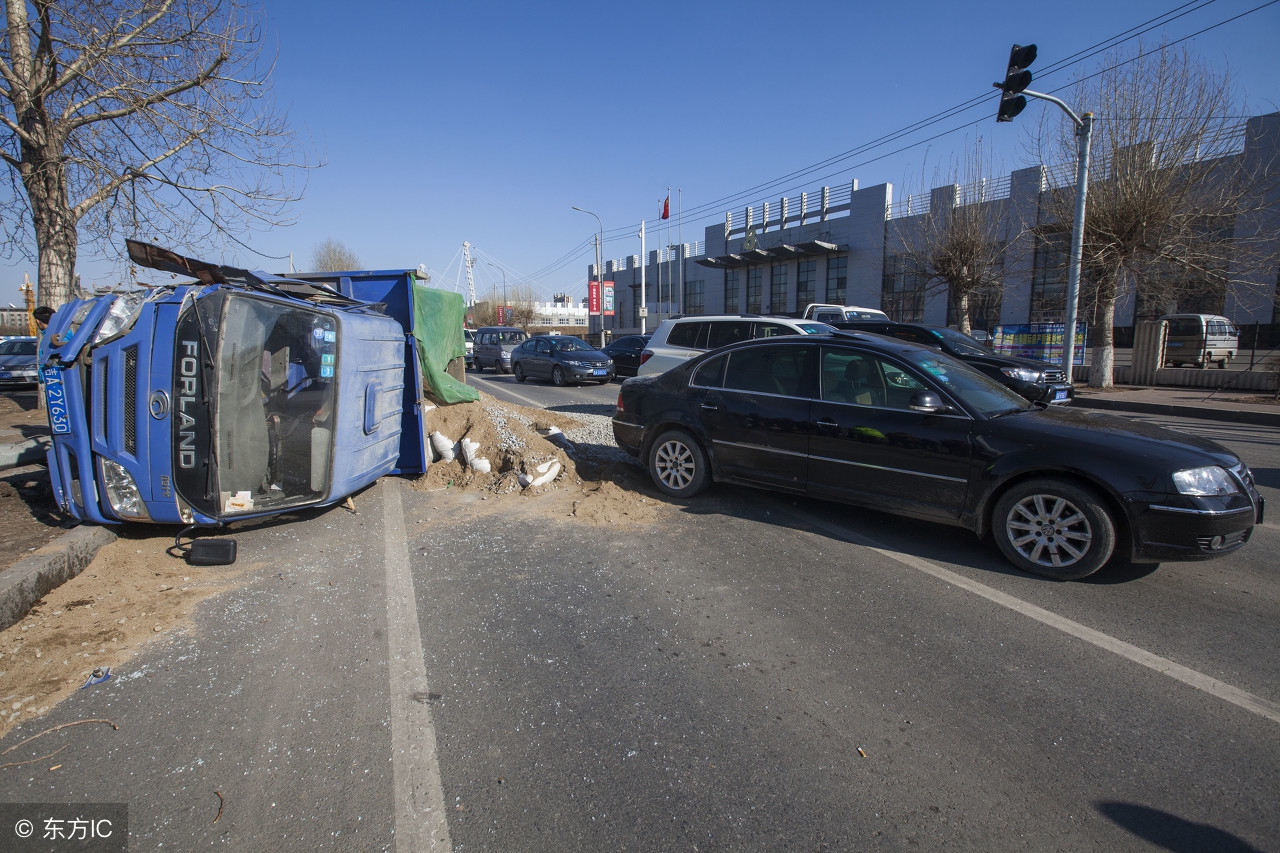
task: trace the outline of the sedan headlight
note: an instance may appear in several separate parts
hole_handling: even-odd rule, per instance
[[[1000,369],[1005,376],[1026,382],[1037,382],[1041,380],[1042,376],[1040,372],[1034,369],[1025,367],[1004,367]]]
[[[100,463],[107,498],[115,514],[123,518],[149,520],[149,515],[134,479],[124,467],[110,460],[102,459]]]
[[[1187,495],[1200,496],[1228,495],[1239,493],[1239,488],[1226,470],[1217,466],[1210,466],[1200,468],[1178,471],[1173,474],[1173,481],[1179,493]]]
[[[118,294],[96,334],[94,340],[94,344],[99,344],[128,330],[135,324],[139,316],[141,307],[146,300],[146,291],[137,290]]]

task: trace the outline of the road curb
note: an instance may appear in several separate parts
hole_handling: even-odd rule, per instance
[[[1142,413],[1268,426],[1280,427],[1280,411],[1273,412],[1155,403],[1146,403],[1127,400],[1110,400],[1103,397],[1078,395],[1072,401],[1072,407],[1097,409],[1111,411]]]
[[[20,442],[0,444],[0,470],[26,465],[45,464],[50,443],[49,436],[40,436]]]
[[[53,541],[0,574],[0,631],[20,621],[42,597],[65,582],[79,575],[91,562],[101,547],[115,541],[117,535],[105,527],[83,525],[65,533]]]

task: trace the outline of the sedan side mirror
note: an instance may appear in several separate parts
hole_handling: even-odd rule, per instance
[[[950,411],[950,407],[946,405],[938,394],[932,391],[922,390],[915,393],[910,400],[908,406],[910,410],[929,414],[946,412]]]

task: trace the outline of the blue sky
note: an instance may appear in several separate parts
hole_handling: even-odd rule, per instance
[[[603,221],[607,259],[639,253],[639,220],[649,219],[649,250],[667,237],[653,234],[660,202],[671,187],[670,242],[676,242],[680,207],[686,212],[680,233],[690,243],[730,211],[856,178],[862,187],[888,182],[903,190],[981,136],[1008,169],[1028,164],[1022,145],[1038,111],[1057,109],[1034,100],[1016,122],[996,125],[996,90],[1012,42],[1038,44],[1034,73],[1175,9],[1186,13],[1143,36],[1147,43],[1184,37],[1244,14],[1187,42],[1203,59],[1229,66],[1249,115],[1280,110],[1280,3],[1255,0],[1023,3],[897,2],[647,2],[366,2],[353,22],[351,3],[327,0],[266,0],[268,30],[279,46],[273,90],[300,135],[327,164],[309,174],[296,225],[254,235],[248,242],[259,254],[214,257],[200,246],[173,246],[177,251],[252,268],[286,271],[290,252],[301,268],[326,237],[341,241],[371,268],[430,268],[441,288],[461,285],[460,248],[465,239],[474,246],[478,295],[507,284],[529,283],[542,300],[557,291],[583,296],[597,220],[571,207],[595,211]],[[960,115],[768,191],[748,192],[983,95],[984,101]],[[123,269],[119,259],[82,253],[77,268],[86,282],[110,283]],[[24,271],[36,278],[33,263],[0,265],[0,304],[16,302]],[[1050,92],[1069,83],[1074,71],[1096,68],[1097,58],[1037,78],[1031,88]]]

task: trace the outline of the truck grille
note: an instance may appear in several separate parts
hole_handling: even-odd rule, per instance
[[[125,350],[123,402],[124,451],[136,456],[137,450],[137,391],[136,386],[138,353],[137,346]]]
[[[1046,382],[1051,383],[1062,383],[1065,379],[1065,372],[1059,369],[1044,370],[1044,377]]]

